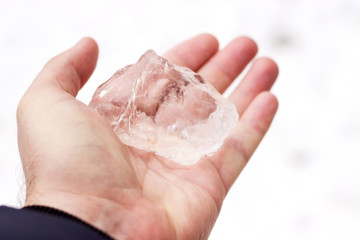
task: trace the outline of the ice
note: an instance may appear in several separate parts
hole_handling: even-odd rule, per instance
[[[121,141],[125,144],[140,149],[152,152],[182,164],[195,164],[202,156],[211,154],[220,148],[224,140],[235,126],[238,120],[238,116],[235,106],[227,100],[203,78],[188,68],[172,64],[165,59],[159,56],[152,50],[148,50],[139,60],[136,64],[127,66],[117,72],[96,90],[90,105],[108,121]]]

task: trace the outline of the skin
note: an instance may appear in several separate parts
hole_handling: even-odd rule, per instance
[[[90,38],[85,38],[70,49],[50,60],[38,75],[20,101],[17,112],[19,148],[27,184],[26,205],[46,205],[71,213],[105,232],[115,239],[207,239],[218,215],[225,196],[259,144],[269,127],[277,109],[277,100],[269,91],[278,74],[278,68],[270,58],[260,58],[253,61],[250,69],[228,99],[236,105],[240,116],[238,125],[227,139],[220,150],[211,156],[202,158],[196,165],[183,166],[150,153],[140,151],[122,144],[104,119],[92,109],[74,97],[92,74],[96,64],[98,53],[97,43]],[[176,64],[186,66],[199,73],[222,93],[255,57],[257,50],[255,42],[247,37],[237,37],[222,50],[218,50],[218,42],[212,35],[203,34],[194,37],[178,45],[163,56]]]

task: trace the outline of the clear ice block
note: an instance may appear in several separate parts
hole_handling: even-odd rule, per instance
[[[215,88],[199,75],[188,68],[172,64],[165,59],[159,56],[153,50],[148,50],[139,60],[136,64],[129,65],[118,71],[107,81],[98,87],[94,95],[90,105],[108,121],[121,141],[125,144],[140,149],[152,152],[182,164],[194,164],[204,155],[211,154],[220,148],[224,140],[235,126],[238,120],[238,116],[235,106],[218,93]]]

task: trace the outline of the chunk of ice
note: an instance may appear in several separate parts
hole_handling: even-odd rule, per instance
[[[108,121],[121,141],[125,144],[140,149],[153,152],[182,164],[194,164],[204,155],[211,154],[220,148],[224,140],[235,126],[238,120],[238,116],[235,106],[218,93],[215,88],[199,75],[188,68],[175,65],[170,63],[165,59],[159,56],[153,50],[148,50],[139,60],[136,64],[129,65],[118,71],[106,82],[98,87],[94,95],[90,105]]]

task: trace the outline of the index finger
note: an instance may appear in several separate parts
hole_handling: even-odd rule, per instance
[[[213,35],[209,34],[201,34],[194,37],[179,44],[164,54],[164,57],[172,63],[182,66],[188,67],[196,72],[203,65],[217,52],[219,45],[217,39]]]

